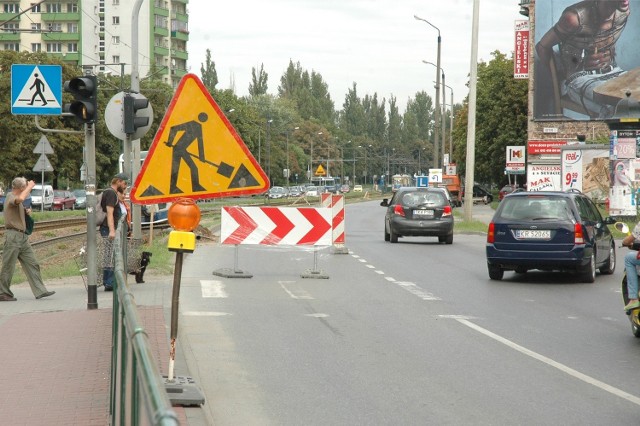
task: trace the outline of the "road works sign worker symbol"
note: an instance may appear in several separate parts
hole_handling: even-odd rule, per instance
[[[264,172],[199,79],[194,74],[187,74],[183,78],[157,132],[131,193],[131,199],[138,204],[149,204],[165,202],[184,197],[199,199],[260,193],[266,191],[270,185]]]

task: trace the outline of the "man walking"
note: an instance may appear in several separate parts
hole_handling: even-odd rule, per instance
[[[16,261],[19,261],[23,270],[26,275],[34,296],[39,299],[53,295],[56,291],[48,291],[45,287],[41,277],[40,268],[26,233],[26,215],[31,215],[31,208],[25,209],[22,202],[28,198],[31,191],[35,184],[33,180],[28,181],[23,177],[17,177],[12,182],[12,190],[6,197],[4,206],[5,240],[2,258],[2,269],[0,273],[0,301],[15,301],[16,299],[10,289],[11,282],[15,269]]]

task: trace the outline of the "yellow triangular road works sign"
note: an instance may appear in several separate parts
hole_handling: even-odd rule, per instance
[[[131,190],[131,200],[138,204],[152,204],[171,201],[180,198],[202,199],[261,193],[269,188],[269,179],[198,77],[193,74],[187,74],[182,79],[160,125],[134,185]]]
[[[315,173],[316,176],[324,176],[326,174],[325,170],[322,165],[319,165],[316,170]]]

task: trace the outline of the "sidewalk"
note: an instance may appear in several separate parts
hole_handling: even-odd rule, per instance
[[[109,421],[109,399],[112,327],[112,293],[98,289],[98,310],[87,310],[87,295],[81,277],[73,277],[63,280],[52,280],[45,283],[48,289],[56,291],[55,295],[39,300],[35,299],[27,283],[12,287],[17,302],[0,302],[0,335],[2,339],[0,362],[3,371],[0,377],[0,423],[16,425],[107,425]],[[149,336],[155,358],[159,361],[162,374],[167,374],[169,346],[162,304],[139,307],[140,316]],[[129,285],[153,286],[164,285],[172,277],[145,275],[145,284],[135,284],[135,280],[131,275]],[[184,408],[174,407],[182,425],[187,424]]]

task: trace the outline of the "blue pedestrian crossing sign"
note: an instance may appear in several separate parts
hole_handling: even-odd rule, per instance
[[[11,112],[15,115],[60,115],[62,111],[62,67],[58,65],[13,64],[11,68]]]

